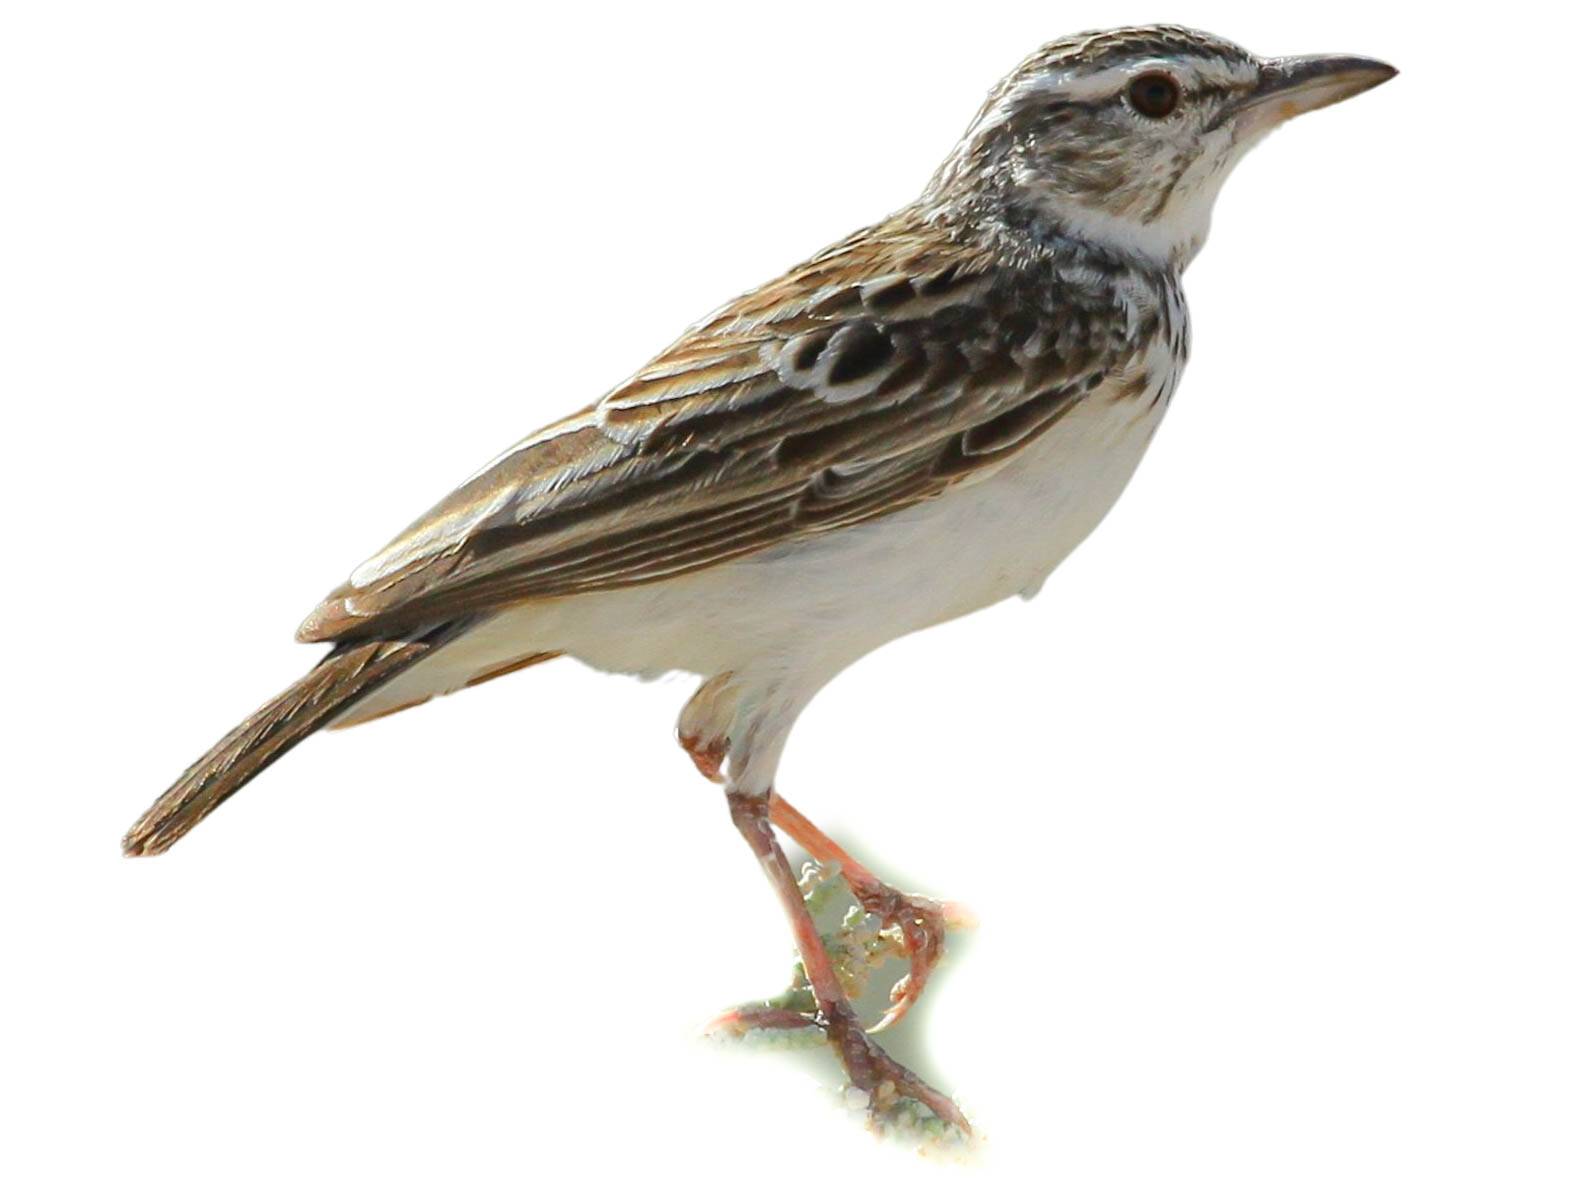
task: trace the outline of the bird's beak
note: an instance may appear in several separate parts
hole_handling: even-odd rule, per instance
[[[1377,86],[1395,76],[1397,70],[1385,62],[1364,57],[1339,55],[1312,55],[1267,60],[1261,64],[1258,81],[1253,91],[1230,107],[1217,122],[1235,121],[1240,132],[1265,132],[1295,116],[1337,103]]]

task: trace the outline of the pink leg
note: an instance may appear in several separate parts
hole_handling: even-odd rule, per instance
[[[754,796],[728,789],[727,796],[733,822],[754,851],[788,917],[818,1011],[812,1021],[824,1030],[853,1085],[869,1093],[871,1109],[882,1108],[896,1097],[910,1097],[927,1106],[942,1119],[970,1133],[972,1129],[954,1103],[890,1057],[867,1036],[844,993],[786,857],[774,835],[771,818],[773,796]],[[811,1020],[790,1011],[774,1011],[785,1019],[764,1018],[762,1025],[805,1025]]]
[[[823,865],[839,864],[841,875],[864,910],[881,917],[885,926],[899,927],[909,958],[910,972],[892,987],[890,1008],[870,1032],[879,1032],[899,1021],[921,995],[928,977],[943,953],[947,923],[965,922],[965,913],[951,905],[903,893],[887,885],[820,830],[777,793],[770,792],[770,820]]]

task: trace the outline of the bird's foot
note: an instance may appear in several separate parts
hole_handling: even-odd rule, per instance
[[[977,920],[961,905],[901,892],[879,881],[864,868],[853,874],[838,864],[806,863],[798,884],[809,909],[817,917],[827,917],[838,908],[842,887],[858,903],[821,939],[850,1002],[864,997],[872,977],[894,959],[906,960],[908,969],[889,990],[889,1006],[868,1032],[877,1033],[898,1023],[922,995],[928,979],[945,952],[945,933],[974,926]],[[755,1019],[774,1019],[783,1008],[809,1016],[815,1007],[806,976],[799,962],[790,985],[780,996],[721,1015],[726,1020],[737,1014]],[[770,1022],[752,1022],[750,1029],[776,1029]]]
[[[849,1006],[828,1013],[818,1010],[810,1012],[771,1003],[732,1008],[709,1024],[708,1032],[741,1038],[756,1031],[793,1031],[818,1029],[839,1059],[852,1089],[859,1094],[873,1126],[880,1127],[909,1099],[923,1105],[944,1123],[971,1135],[972,1127],[952,1100],[886,1053],[867,1033]]]
[[[852,1087],[866,1095],[866,1106],[872,1124],[880,1125],[907,1099],[924,1105],[943,1122],[971,1135],[972,1127],[950,1097],[934,1088],[885,1052],[863,1027],[849,1007],[818,1018],[818,1022],[841,1062]]]
[[[856,963],[873,966],[886,948],[908,962],[909,970],[891,989],[890,1006],[870,1032],[882,1031],[900,1021],[920,997],[930,975],[944,953],[946,931],[974,925],[972,914],[960,906],[902,892],[884,882],[780,796],[771,794],[771,822],[804,847],[817,864],[813,877],[805,873],[801,884],[810,909],[818,913],[815,897],[832,874],[838,873],[863,912],[863,920],[844,920],[838,935],[841,940],[866,950]],[[869,944],[868,936],[878,934],[879,944]]]
[[[852,892],[864,910],[878,917],[883,928],[893,930],[910,970],[894,984],[890,993],[891,1005],[869,1033],[880,1032],[900,1021],[921,996],[928,978],[944,952],[946,931],[973,926],[974,920],[970,912],[960,906],[898,891],[882,883],[852,885]]]

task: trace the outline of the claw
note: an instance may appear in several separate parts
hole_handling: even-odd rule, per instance
[[[898,1023],[921,997],[929,976],[943,954],[946,931],[973,925],[972,914],[956,904],[942,903],[919,896],[905,895],[886,888],[880,892],[870,892],[860,899],[865,910],[880,916],[884,926],[896,928],[909,962],[909,971],[893,985],[890,994],[891,1006],[868,1033],[879,1033]]]

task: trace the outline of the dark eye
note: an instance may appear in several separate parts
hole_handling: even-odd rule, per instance
[[[1177,107],[1180,97],[1180,86],[1170,74],[1156,72],[1143,74],[1132,80],[1128,89],[1129,101],[1136,111],[1149,118],[1160,119],[1169,116]]]

